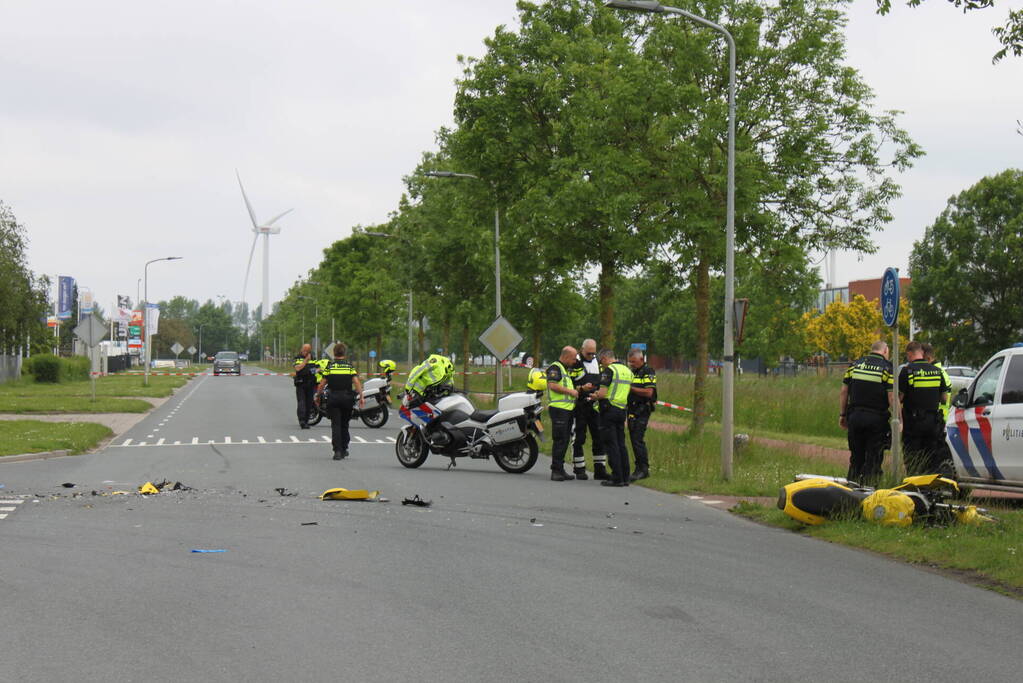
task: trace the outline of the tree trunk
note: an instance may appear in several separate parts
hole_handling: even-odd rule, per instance
[[[382,334],[378,332],[376,340],[376,345],[377,361],[378,363],[382,360]]]
[[[598,349],[614,349],[614,285],[617,275],[614,262],[606,260],[601,262],[601,269],[598,280],[600,333]]]
[[[541,339],[543,327],[543,318],[539,305],[534,310],[532,332],[532,354],[534,367],[540,367],[541,363]]]
[[[469,327],[468,320],[463,322],[462,333],[462,344],[463,366],[463,391],[468,392],[469,384],[469,372],[470,346]]]
[[[697,266],[695,296],[696,338],[696,349],[697,359],[693,396],[693,414],[692,433],[697,436],[702,432],[706,419],[706,388],[708,372],[709,326],[710,287],[709,260],[706,254],[701,252]]]
[[[424,317],[421,313],[418,318],[418,359],[421,364],[425,359],[425,355],[424,353],[425,345]]]
[[[444,318],[443,325],[442,342],[443,352],[445,356],[450,356],[450,342],[451,322],[450,315],[446,314]]]

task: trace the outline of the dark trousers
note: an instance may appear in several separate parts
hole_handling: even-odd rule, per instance
[[[861,484],[871,486],[877,484],[882,473],[883,449],[888,427],[888,414],[852,408],[847,417],[847,437],[850,454],[849,468],[846,478]]]
[[[328,395],[327,413],[331,423],[332,447],[334,451],[347,451],[350,441],[349,424],[355,398],[353,393],[346,391],[342,392],[333,392]]]
[[[648,450],[645,441],[645,433],[648,426],[650,413],[644,408],[637,410],[635,414],[630,414],[627,421],[628,431],[634,459],[634,471],[640,471],[649,472]]]
[[[574,426],[574,411],[552,407],[549,411],[551,421],[552,439],[552,459],[551,470],[563,471],[566,453],[571,440]]]
[[[303,425],[307,424],[310,414],[314,408],[313,400],[315,392],[315,384],[306,382],[295,386],[297,405],[297,415],[299,424]]]
[[[628,453],[625,443],[626,410],[609,405],[601,410],[600,431],[604,449],[607,455],[611,471],[612,481],[628,483],[630,472]]]
[[[586,435],[588,430],[592,441],[592,450],[594,465],[604,465],[606,461],[605,451],[600,434],[600,415],[591,402],[584,401],[576,404],[574,415],[575,420],[573,450],[573,467],[577,469],[585,468],[585,459],[583,447],[586,441]]]
[[[904,459],[908,476],[938,473],[942,465],[941,461],[946,453],[943,447],[944,435],[941,423],[940,412],[915,414],[907,414],[902,437]]]

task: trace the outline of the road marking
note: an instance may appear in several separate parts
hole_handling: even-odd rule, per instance
[[[142,441],[137,444],[137,446],[144,446],[148,443],[146,441]]]
[[[325,443],[330,443],[330,438],[325,436],[320,439],[311,438],[307,440],[285,441],[278,440],[272,443],[268,441],[261,443],[235,440],[229,441],[210,441],[198,442],[198,438],[191,442],[161,443],[157,442],[151,443],[144,441],[131,444],[113,444],[108,448],[177,447],[183,448],[192,447],[204,447],[208,445],[221,446],[231,445],[236,446],[245,445],[249,447],[285,445],[291,446],[298,445],[316,445],[321,446]],[[354,437],[352,443],[360,446],[392,444],[396,441],[392,436],[385,439],[355,441]]]
[[[180,445],[181,442],[179,440],[174,442],[174,445]]]
[[[163,444],[165,440],[164,438],[160,438],[155,445],[160,446],[158,445],[163,445]]]
[[[281,439],[277,439],[276,438],[275,443],[282,443],[282,440]]]
[[[357,442],[358,443],[366,443],[366,441],[363,437],[359,436],[354,436],[353,435],[352,440]]]
[[[715,500],[704,500],[703,503],[705,504],[712,505],[716,505],[721,504],[725,501]]]
[[[132,438],[129,438],[125,440],[121,445],[126,446],[131,444],[133,440]]]
[[[25,501],[21,499],[17,499],[15,500],[0,500],[0,505],[16,505],[21,504]]]
[[[266,441],[263,436],[258,436],[257,438],[259,443],[264,444],[266,443]]]
[[[243,444],[247,444],[250,442],[246,439],[244,439],[240,442]]]
[[[12,512],[16,510],[16,508],[12,506],[8,506],[10,507],[0,507],[0,511],[5,512]]]
[[[224,443],[227,444],[228,444],[232,443],[231,438],[230,436],[225,436],[224,439],[225,439]]]
[[[6,519],[7,515],[8,517],[7,513],[3,513],[1,514],[0,515],[0,520]]]
[[[193,445],[197,445],[198,443],[198,439],[197,437],[193,437],[191,443]]]
[[[290,438],[294,443],[300,443],[299,439],[293,435],[291,435]]]

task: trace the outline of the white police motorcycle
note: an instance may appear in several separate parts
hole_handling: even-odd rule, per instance
[[[402,466],[415,469],[424,463],[431,452],[450,458],[452,467],[459,456],[480,459],[493,458],[499,467],[509,473],[526,473],[538,460],[538,446],[536,436],[542,432],[540,417],[542,406],[539,392],[515,392],[499,398],[497,410],[477,410],[466,395],[454,391],[450,385],[427,394],[425,401],[417,405],[405,394],[399,414],[408,424],[401,429],[396,441],[396,455]]]

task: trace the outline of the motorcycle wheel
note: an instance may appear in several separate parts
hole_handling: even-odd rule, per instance
[[[427,458],[429,451],[427,445],[418,431],[402,430],[399,434],[395,444],[395,452],[400,463],[407,468],[417,468],[423,464]]]
[[[521,474],[531,469],[538,459],[538,445],[533,434],[527,434],[525,438],[517,443],[499,448],[494,455],[494,459],[500,468],[510,473]]]
[[[320,423],[324,415],[323,411],[317,407],[313,407],[308,418],[307,422],[310,426],[314,426]]]
[[[368,427],[373,428],[379,428],[383,426],[387,423],[389,416],[389,410],[384,406],[382,406],[376,410],[360,414],[361,421]]]

